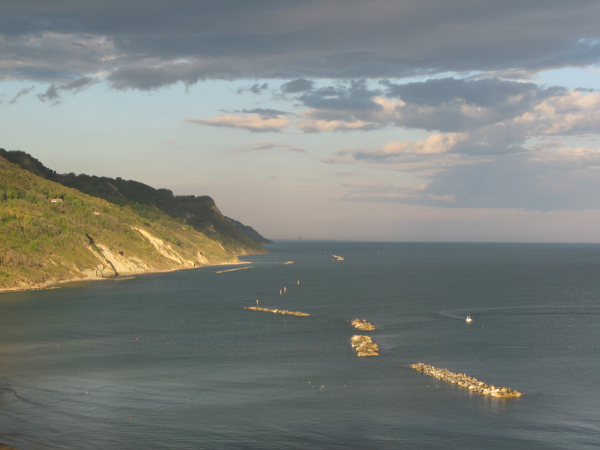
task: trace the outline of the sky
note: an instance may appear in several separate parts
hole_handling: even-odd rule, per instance
[[[0,4],[0,148],[27,151],[52,170],[132,179],[182,195],[210,195],[224,214],[248,224],[270,239],[329,239],[367,241],[534,242],[600,242],[600,1],[359,0],[213,0],[102,0],[3,0]]]

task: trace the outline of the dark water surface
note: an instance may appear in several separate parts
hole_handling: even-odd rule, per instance
[[[72,283],[53,290],[0,294],[0,441],[22,449],[211,449],[224,448],[290,449],[501,448],[554,449],[600,447],[600,245],[314,243],[284,242],[268,247],[272,254],[245,258],[253,263],[251,269],[217,274],[223,267],[138,276],[131,280]],[[413,371],[408,365],[419,361],[473,376],[487,383],[517,389],[526,395],[514,400],[486,398]],[[368,333],[381,348],[380,357],[356,358],[348,340],[355,332],[347,320],[364,317],[378,328]],[[260,299],[260,306],[308,312],[310,317],[287,316],[243,310]],[[469,325],[463,320],[468,313],[475,320]],[[345,261],[333,261],[332,254],[343,256]]]

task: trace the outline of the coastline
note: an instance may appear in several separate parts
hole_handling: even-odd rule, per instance
[[[73,278],[56,281],[50,281],[29,286],[14,287],[4,288],[0,288],[0,294],[4,293],[15,292],[59,289],[61,284],[80,281],[97,281],[113,279],[118,279],[122,277],[128,277],[134,275],[171,272],[183,270],[200,269],[208,267],[235,265],[251,264],[251,262],[238,260],[234,261],[221,262],[213,264],[207,264],[200,266],[182,267],[167,269],[162,269],[134,272],[130,272],[124,273],[115,277],[108,278],[93,276],[95,277],[87,277]],[[0,450],[3,450],[1,446],[0,445]]]

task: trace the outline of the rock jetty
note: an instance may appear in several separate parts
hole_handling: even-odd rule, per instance
[[[351,337],[351,345],[357,352],[357,357],[370,356],[377,356],[380,354],[378,352],[379,348],[377,344],[374,344],[371,337],[362,335],[355,335]]]
[[[230,269],[218,271],[216,273],[218,274],[225,273],[242,270],[254,268],[251,266],[249,267],[245,267]]]
[[[251,306],[253,307],[246,307],[243,309],[247,309],[257,311],[261,311],[274,313],[279,314],[283,314],[299,316],[310,316],[310,314],[294,311],[293,311],[274,309],[263,308],[255,306]]]
[[[361,321],[360,319],[356,319],[352,321],[351,320],[352,325],[357,329],[364,331],[369,331],[377,329],[370,323],[366,322],[365,318]]]
[[[504,387],[497,387],[488,385],[474,378],[470,377],[465,374],[459,374],[453,373],[445,369],[441,369],[423,363],[411,364],[411,367],[416,370],[422,372],[435,378],[440,379],[470,390],[479,394],[500,398],[509,398],[520,397],[523,393]]]

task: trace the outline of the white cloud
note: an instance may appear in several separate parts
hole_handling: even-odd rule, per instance
[[[289,144],[273,142],[261,142],[259,143],[254,143],[247,145],[249,146],[235,148],[228,150],[231,152],[237,153],[253,151],[276,150],[282,150],[294,152],[305,153],[307,152],[304,148],[293,146]]]
[[[336,120],[318,120],[314,121],[306,121],[298,122],[297,125],[302,131],[309,133],[327,131],[334,131],[367,130],[376,128],[375,124],[359,120],[351,122]]]
[[[256,115],[247,115],[227,114],[218,117],[207,119],[187,119],[188,122],[198,124],[219,127],[245,129],[254,132],[268,132],[279,131],[287,127],[292,124],[292,120],[284,116],[271,117]]]

